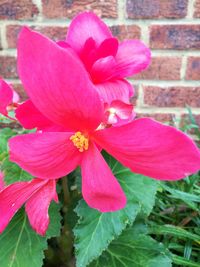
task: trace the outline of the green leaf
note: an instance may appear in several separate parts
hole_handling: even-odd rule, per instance
[[[160,235],[166,234],[170,235],[175,236],[182,239],[190,239],[197,242],[200,242],[200,236],[196,234],[194,234],[179,227],[171,225],[164,225],[162,226],[156,225],[149,227],[149,233],[153,234],[157,234]]]
[[[192,194],[171,188],[164,183],[160,183],[161,187],[171,194],[171,197],[175,199],[179,199],[185,202],[188,206],[197,211],[199,210],[197,204],[192,202],[195,202],[200,203],[200,196],[193,194]]]
[[[7,185],[19,181],[27,181],[33,179],[33,176],[23,170],[16,164],[10,161],[9,162],[8,147],[8,139],[17,134],[16,131],[13,130],[9,128],[5,128],[0,130],[0,163],[1,161],[0,169],[4,174],[4,180]]]
[[[17,134],[16,133],[14,130],[13,130],[9,128],[3,128],[5,129],[1,129],[0,132],[0,154],[4,153],[8,151],[8,147],[7,143],[9,138]]]
[[[4,175],[4,180],[7,185],[11,184],[18,181],[28,181],[33,179],[33,176],[22,169],[16,164],[10,161],[8,157],[6,157],[3,161],[1,167],[1,171],[3,171]]]
[[[194,262],[185,258],[175,255],[173,255],[172,259],[174,263],[178,265],[179,266],[185,266],[194,267],[198,267],[200,266],[199,262]]]
[[[168,267],[172,266],[170,256],[169,258],[169,253],[161,243],[157,243],[154,239],[138,231],[137,226],[135,230],[133,225],[131,228],[125,230],[120,237],[112,242],[108,248],[102,255],[99,259],[91,263],[89,267],[133,267],[156,267],[160,266],[164,267]]]
[[[61,225],[60,224],[60,220],[59,205],[52,203],[50,210],[50,220],[51,222],[46,237],[42,237],[35,233],[30,226],[26,214],[22,208],[15,216],[4,232],[0,236],[0,262],[2,267],[38,267],[42,266],[43,262],[44,255],[43,251],[47,248],[47,238],[59,235]]]
[[[120,183],[126,194],[128,199],[130,194],[130,198],[134,198],[135,201],[138,202],[141,207],[141,211],[146,215],[148,216],[152,210],[153,207],[155,203],[155,196],[157,189],[157,185],[158,185],[157,181],[139,174],[136,174],[132,172],[127,168],[126,168],[117,161],[112,157],[106,153],[104,151],[104,156],[107,162],[112,170],[113,173]]]
[[[106,159],[114,174],[118,179],[127,197],[127,204],[124,209],[116,212],[108,213],[101,213],[96,210],[89,208],[84,201],[80,202],[76,209],[77,214],[80,218],[74,230],[75,238],[75,244],[77,260],[77,267],[83,267],[88,265],[93,260],[99,256],[108,246],[113,239],[120,235],[127,225],[131,225],[134,221],[138,213],[142,211],[144,214],[148,215],[153,207],[157,185],[155,181],[140,175],[132,173],[129,169],[125,168],[110,156],[106,155]]]
[[[123,210],[117,212],[109,213],[101,213],[88,207],[84,201],[81,201],[76,209],[77,214],[81,217],[79,221],[74,230],[74,233],[76,237],[75,244],[77,259],[77,267],[85,266],[90,263],[93,259],[97,258],[113,239],[120,234],[125,227],[129,224],[133,222],[136,216],[139,211],[139,205],[136,203],[131,203]]]

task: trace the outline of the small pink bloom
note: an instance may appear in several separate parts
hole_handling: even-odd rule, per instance
[[[126,197],[118,182],[107,165],[98,148],[106,150],[125,166],[135,172],[161,180],[178,180],[199,170],[200,166],[200,152],[191,139],[186,135],[172,127],[163,125],[151,119],[146,118],[135,120],[125,125],[101,129],[104,117],[104,104],[89,77],[84,67],[74,54],[69,50],[60,46],[41,35],[24,27],[20,35],[18,43],[18,69],[20,77],[33,104],[48,120],[62,128],[66,127],[70,130],[40,132],[22,135],[11,138],[9,142],[10,152],[10,160],[14,162],[33,175],[45,179],[55,179],[63,176],[74,170],[77,166],[81,166],[82,178],[82,190],[83,196],[88,205],[103,212],[115,211],[123,208],[126,204]]]
[[[3,232],[6,227],[10,221],[17,211],[21,208],[24,203],[25,205],[25,209],[32,227],[37,233],[41,235],[45,235],[47,229],[49,224],[48,208],[52,200],[58,201],[57,197],[56,188],[56,184],[55,180],[45,180],[36,178],[29,182],[17,182],[6,187],[0,191],[0,212],[1,216],[0,223],[0,233]]]
[[[7,84],[4,80],[0,78],[0,114],[5,115],[3,116],[9,117],[8,114],[8,110],[12,108],[19,102],[19,96],[10,85]]]
[[[120,126],[121,125],[126,124],[130,122],[134,119],[135,115],[135,114],[133,111],[133,107],[131,104],[127,104],[119,100],[113,100],[110,105],[106,104],[104,104],[105,112],[105,116],[104,121],[106,125]]]
[[[107,25],[92,12],[83,12],[76,16],[72,21],[69,27],[66,39],[66,44],[70,46],[76,53],[83,63],[89,74],[98,92],[105,103],[109,104],[116,99],[122,101],[126,104],[131,104],[129,101],[130,97],[133,96],[133,87],[125,78],[138,73],[145,69],[149,66],[151,59],[151,52],[140,40],[126,40],[120,43],[118,41],[112,34]],[[118,117],[119,124],[127,123],[122,118]],[[129,121],[134,118],[134,111],[130,116]],[[61,43],[64,48],[64,42],[61,42]]]
[[[76,16],[72,21],[69,27],[66,39],[67,44],[69,44],[81,59],[90,75],[93,82],[98,86],[104,87],[110,100],[116,100],[115,95],[115,90],[118,90],[118,82],[121,81],[121,84],[126,83],[125,78],[133,75],[147,68],[150,62],[151,56],[150,50],[139,40],[126,40],[120,43],[118,41],[112,34],[107,25],[92,12],[83,12]],[[126,89],[126,100],[128,101],[130,96],[134,92]],[[112,93],[110,87],[107,86],[107,82],[112,82]],[[104,98],[105,91],[102,96]]]

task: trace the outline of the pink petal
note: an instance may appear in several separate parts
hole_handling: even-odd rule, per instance
[[[75,169],[79,163],[81,154],[78,150],[73,144],[71,140],[69,139],[73,133],[59,132],[45,132],[41,133],[36,133],[20,135],[12,138],[9,140],[10,154],[10,160],[16,163],[23,169],[29,172],[34,176],[47,179],[58,178],[63,176],[69,173]]]
[[[115,58],[112,56],[106,56],[108,57],[101,58],[96,61],[93,65],[90,71],[90,73],[92,80],[95,84],[98,84],[106,81],[109,80],[110,76],[111,78],[113,74],[113,68],[115,68],[116,64]]]
[[[97,46],[96,48],[96,43],[92,37],[88,39],[87,39],[81,52],[78,56],[79,56],[88,72],[90,72],[91,67],[96,59],[96,52]]]
[[[85,11],[87,12],[85,12],[81,13],[74,18],[71,23],[69,27],[66,40],[77,53],[80,53],[83,48],[85,43],[88,39],[92,37],[95,41],[98,46],[105,40],[105,39],[113,37],[109,29],[104,22],[97,17],[94,13]]]
[[[71,49],[63,48],[40,34],[29,30],[27,27],[22,29],[18,42],[18,69],[20,77],[32,102],[48,119],[53,121],[56,123],[74,130],[93,130],[100,124],[103,112],[103,106],[84,67],[77,57],[71,51]]]
[[[40,180],[40,183],[38,183],[37,179],[35,179],[29,182],[18,182],[11,185],[10,185],[0,192],[0,217],[1,215],[0,222],[0,233],[4,230],[12,218],[18,210],[25,202],[27,200],[44,184],[47,182],[44,180]]]
[[[110,76],[112,76],[113,72],[113,68],[115,68],[116,64],[115,58],[114,58],[117,52],[118,48],[118,42],[116,38],[108,38],[110,39],[105,39],[97,49],[92,52],[91,50],[89,54],[88,53],[84,56],[85,58],[86,63],[89,59],[91,67],[88,70],[92,79],[94,83],[97,83],[102,82],[108,80]],[[93,57],[91,59],[91,53]]]
[[[119,48],[117,54],[115,58],[117,63],[116,67],[113,70],[113,77],[123,78],[126,77],[132,76],[132,75],[140,72],[148,67],[150,63],[151,59],[151,53],[149,49],[142,42],[138,40],[127,40],[120,43]]]
[[[114,80],[101,83],[95,85],[98,92],[100,96],[104,102],[109,104],[113,101],[115,100],[119,100],[125,102],[125,103],[129,103],[130,97],[132,97],[134,93],[134,91],[133,87],[130,83],[123,79],[116,79]]]
[[[57,45],[61,46],[63,48],[70,48],[70,45],[65,41],[62,40],[60,41],[55,42],[57,43]]]
[[[6,116],[8,115],[7,108],[11,103],[12,105],[13,99],[13,91],[11,87],[3,80],[0,77],[0,113]]]
[[[111,68],[115,67],[116,63],[114,59],[115,54],[116,55],[118,47],[118,42],[116,38],[112,38],[106,39],[101,43],[99,47],[97,47],[95,42],[93,38],[89,38],[85,43],[84,47],[82,50],[81,54],[79,55],[87,70],[89,72],[93,82],[97,82],[105,79],[103,78],[105,77],[97,77],[99,72],[100,74],[105,72],[109,74],[104,74],[104,76],[108,77],[110,72],[112,73],[109,68]],[[103,70],[100,69],[103,68]]]
[[[55,197],[56,194],[57,196],[56,189],[56,184],[55,180],[49,180],[35,193],[30,197],[26,204],[26,212],[28,216],[29,220],[30,223],[32,227],[37,233],[44,236],[48,228],[49,223],[49,219],[48,210],[51,202]],[[38,182],[41,180],[37,178]]]
[[[183,178],[188,175],[197,172],[200,168],[200,152],[192,140],[186,135],[180,131],[170,126],[163,125],[151,119],[145,118],[136,120],[131,123],[120,127],[114,127],[104,130],[96,132],[95,137],[97,143],[123,164],[134,172],[142,174],[160,180],[177,180]]]
[[[118,49],[118,40],[116,38],[112,37],[112,38],[105,39],[100,45],[97,50],[97,58],[101,58],[109,56],[111,56],[115,57],[117,53]]]
[[[89,206],[98,210],[102,212],[112,212],[124,208],[126,204],[126,197],[120,185],[117,180],[112,173],[99,151],[94,144],[91,143],[88,151],[84,153],[83,158],[81,165],[82,177],[82,191],[83,197]]]
[[[5,185],[4,184],[4,175],[0,170],[0,192],[3,188],[4,190]]]
[[[64,132],[71,131],[65,127],[63,127],[54,123],[51,121],[40,112],[34,105],[31,100],[28,100],[23,103],[19,105],[15,111],[15,116],[16,118],[25,129],[32,129],[37,128],[37,130],[40,130],[52,132],[55,132],[66,131]]]
[[[54,125],[54,123],[44,116],[34,105],[31,100],[27,100],[22,104],[19,105],[15,111],[17,120],[19,121],[22,126],[26,129],[32,129],[37,128],[38,130],[43,129],[44,129],[53,125]]]
[[[127,104],[119,100],[116,100],[111,103],[110,108],[111,108],[115,109],[116,113],[117,116],[121,119],[130,119],[128,118],[132,115],[133,109],[133,105],[131,104]]]

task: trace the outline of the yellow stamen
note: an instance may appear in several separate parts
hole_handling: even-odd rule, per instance
[[[70,139],[73,143],[75,147],[77,147],[80,152],[82,152],[86,150],[88,150],[89,144],[89,139],[86,137],[80,132],[76,132],[75,134],[70,137]]]

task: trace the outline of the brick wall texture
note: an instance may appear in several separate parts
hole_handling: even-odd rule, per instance
[[[140,39],[148,45],[152,51],[152,62],[150,67],[145,71],[137,75],[130,78],[130,80],[137,90],[133,100],[136,106],[135,108],[139,117],[146,116],[151,116],[160,121],[173,123],[177,123],[187,116],[186,106],[190,106],[199,123],[200,123],[200,0],[103,0],[99,1],[83,0],[82,1],[74,0],[0,0],[0,76],[13,83],[16,89],[24,100],[25,96],[22,87],[18,78],[16,66],[16,48],[17,36],[22,26],[27,25],[55,40],[64,39],[67,31],[67,27],[74,15],[85,10],[92,10],[104,20],[110,27],[112,32],[119,40],[128,39]]]

